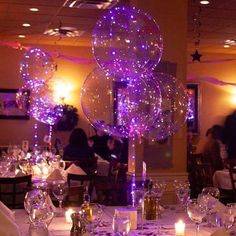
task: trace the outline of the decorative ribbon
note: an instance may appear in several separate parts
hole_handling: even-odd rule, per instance
[[[232,86],[236,86],[236,83],[232,83],[223,81],[213,77],[189,77],[188,76],[187,81],[203,81],[211,83],[216,85],[223,86],[228,86],[228,85]]]
[[[80,58],[68,55],[66,55],[58,53],[53,53],[49,52],[50,55],[54,58],[58,58],[62,59],[76,63],[85,64],[90,64],[95,63],[94,59],[90,59]],[[23,50],[23,49],[27,51],[33,47],[28,46],[24,46],[22,45],[18,42],[8,42],[0,41],[0,45],[9,47],[14,49]]]
[[[208,64],[220,63],[225,62],[236,61],[236,59],[230,58],[232,59],[221,59],[209,60],[197,62],[197,64],[199,63],[203,64],[201,63]],[[188,64],[193,64],[196,62],[192,61],[189,61]]]

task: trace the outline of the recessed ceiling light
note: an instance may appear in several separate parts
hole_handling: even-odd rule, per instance
[[[19,38],[25,38],[27,36],[23,35],[18,35]]]
[[[229,48],[231,46],[227,44],[226,43],[223,47],[225,48]]]
[[[39,9],[37,8],[31,8],[28,10],[35,12],[39,11]]]
[[[28,23],[23,23],[22,26],[26,27],[30,27],[31,25]]]
[[[200,4],[204,5],[208,5],[210,2],[211,1],[205,0],[201,0],[200,3]]]

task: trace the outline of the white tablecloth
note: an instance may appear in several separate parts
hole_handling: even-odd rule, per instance
[[[186,227],[185,236],[195,236],[195,224],[191,222],[186,213],[176,213],[175,208],[168,208],[162,213],[162,218],[155,221],[146,221],[144,224],[144,229],[142,232],[139,230],[132,230],[129,235],[135,235],[133,236],[143,235],[158,236],[157,231],[159,226],[162,235],[169,236],[175,236],[174,223],[181,219],[186,223]],[[95,229],[95,235],[103,236],[107,236],[112,235],[112,215],[113,217],[115,207],[104,207],[104,211],[102,223],[99,227]],[[70,235],[71,224],[65,222],[65,218],[61,217],[55,217],[49,227],[50,236],[66,236]],[[28,230],[29,226],[28,222],[28,218],[24,210],[16,210],[15,214],[17,223],[20,227],[23,236],[28,236]],[[208,228],[201,225],[200,228],[200,232],[199,236],[209,236],[217,228]]]
[[[213,182],[214,186],[219,188],[228,190],[232,189],[232,185],[229,173],[229,170],[228,169],[224,169],[224,170],[215,171],[214,175],[213,176]]]

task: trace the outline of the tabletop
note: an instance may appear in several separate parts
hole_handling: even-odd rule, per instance
[[[175,236],[174,223],[182,219],[186,224],[185,235],[190,236],[195,236],[195,224],[190,220],[185,212],[180,213],[176,211],[176,207],[165,207],[167,208],[163,211],[161,219],[158,219],[154,221],[144,221],[143,230],[131,230],[129,234],[134,236],[141,235],[158,236],[156,235]],[[107,236],[112,235],[112,218],[114,214],[115,209],[120,207],[108,207],[103,206],[103,217],[100,226],[95,229],[95,235],[103,236]],[[64,217],[54,217],[52,222],[49,227],[49,236],[66,236],[70,235],[71,223],[67,223]],[[16,223],[19,225],[22,235],[28,236],[28,232],[29,224],[28,217],[25,210],[15,210]],[[216,231],[216,228],[207,228],[203,223],[200,227],[200,231],[199,236],[210,236],[212,232]]]

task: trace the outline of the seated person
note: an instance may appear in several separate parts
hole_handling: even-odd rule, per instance
[[[213,125],[209,130],[207,134],[207,138],[208,138],[204,146],[202,151],[203,157],[204,162],[209,163],[210,163],[214,171],[223,169],[224,168],[223,164],[223,160],[221,148],[221,126],[217,125]]]
[[[72,132],[69,139],[69,144],[65,147],[64,152],[63,160],[75,162],[77,164],[88,174],[94,174],[97,168],[97,160],[91,147],[89,147],[88,142],[87,136],[83,129],[79,128],[75,128]]]
[[[109,140],[110,136],[105,133],[105,132],[101,130],[97,130],[95,129],[96,134],[95,135],[90,137],[89,140],[89,146],[93,148],[94,152],[99,155],[99,156],[105,160],[107,160],[107,159],[109,155],[109,151],[107,145],[107,141]]]

